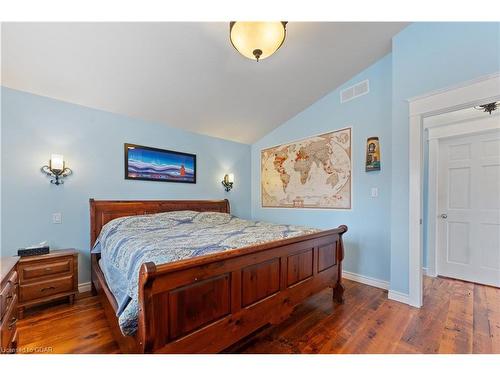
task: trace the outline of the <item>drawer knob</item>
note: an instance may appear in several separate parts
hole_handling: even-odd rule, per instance
[[[48,286],[50,287],[45,287],[39,290],[41,291],[39,292],[43,292],[49,290],[55,289],[55,287],[53,286]]]

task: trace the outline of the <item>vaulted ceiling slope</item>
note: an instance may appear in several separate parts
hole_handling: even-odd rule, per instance
[[[94,108],[130,116],[216,137],[247,143],[254,142],[322,97],[389,52],[391,48],[391,38],[404,27],[407,23],[311,23],[289,22],[287,26],[287,38],[282,48],[269,58],[257,63],[240,56],[229,43],[229,23],[2,23],[2,85],[12,88]]]

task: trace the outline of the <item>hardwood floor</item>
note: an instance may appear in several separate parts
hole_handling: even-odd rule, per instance
[[[18,346],[20,353],[32,353],[42,349],[44,353],[119,353],[119,349],[113,338],[102,308],[99,299],[88,294],[76,299],[74,305],[70,306],[67,302],[63,301],[46,306],[26,310],[24,319],[18,321],[19,342]]]
[[[327,289],[309,299],[297,308],[290,318],[278,326],[265,329],[228,350],[234,353],[500,353],[500,289],[454,280],[439,278],[425,278],[424,291],[424,308],[418,309],[387,299],[387,291],[346,280],[345,305],[332,304],[332,290]],[[19,345],[22,352],[32,352],[35,348],[48,347],[54,353],[119,353],[118,348],[111,335],[103,311],[97,298],[90,296],[77,300],[74,306],[60,304],[27,312],[25,318],[18,323],[20,341]]]

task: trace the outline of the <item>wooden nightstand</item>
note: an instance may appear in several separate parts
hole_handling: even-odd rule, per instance
[[[19,257],[6,257],[0,259],[0,354],[16,352],[18,337],[16,324],[17,320],[18,284],[18,275],[16,269]]]
[[[57,299],[67,297],[69,298],[69,303],[73,304],[75,295],[78,293],[78,252],[74,249],[67,249],[65,250],[54,250],[45,255],[21,257],[18,264],[19,284],[19,319],[23,318],[25,308],[45,303]]]

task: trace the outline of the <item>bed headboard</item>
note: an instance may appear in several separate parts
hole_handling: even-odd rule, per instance
[[[230,207],[228,199],[220,200],[142,200],[126,201],[98,200],[90,199],[90,244],[92,248],[103,226],[108,222],[119,217],[159,213],[171,211],[190,210],[202,212],[210,211],[217,212],[230,213]]]

